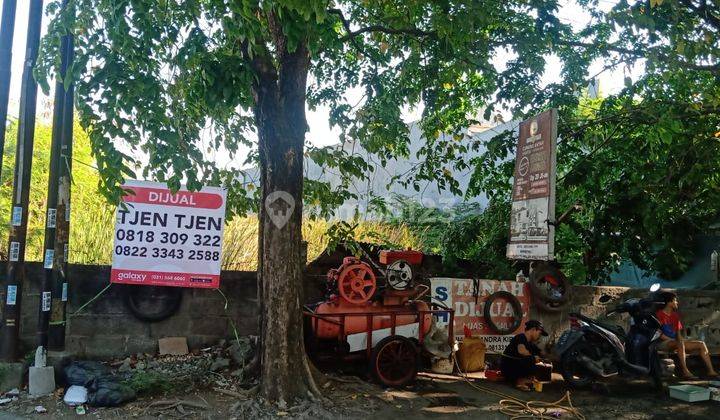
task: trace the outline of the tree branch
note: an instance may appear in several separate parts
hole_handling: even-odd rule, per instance
[[[558,41],[557,44],[591,49],[603,48],[606,50],[622,54],[631,55],[640,58],[647,58],[649,54],[647,51],[635,50],[631,49],[607,44],[601,47],[599,44],[587,43],[576,41]],[[713,73],[720,74],[720,63],[704,65],[675,59],[665,54],[658,54],[658,56],[662,61],[680,65],[682,67],[693,70],[706,71]]]
[[[350,24],[348,20],[344,16],[340,9],[331,9],[327,12],[337,15],[346,31],[349,33],[351,32]],[[365,52],[361,45],[360,46],[357,42],[354,38],[350,40],[355,49],[359,52],[364,54]]]
[[[712,11],[707,9],[707,3],[703,1],[699,7],[690,0],[679,0],[682,4],[696,13],[704,19],[708,23],[712,26],[719,30],[720,30],[720,17],[713,15]]]
[[[414,27],[400,28],[393,28],[381,25],[372,25],[353,31],[351,28],[350,23],[345,17],[340,9],[328,9],[329,13],[337,15],[340,19],[347,33],[347,34],[340,39],[341,42],[345,42],[353,39],[359,35],[366,33],[377,32],[389,34],[394,34],[409,35],[417,37],[434,37],[437,33],[434,31],[425,31]]]

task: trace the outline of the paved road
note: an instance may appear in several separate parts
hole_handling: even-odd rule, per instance
[[[615,380],[602,387],[592,390],[571,392],[571,399],[574,406],[578,408],[587,419],[609,420],[614,419],[650,420],[672,419],[718,419],[717,413],[720,403],[712,401],[690,404],[670,399],[666,392],[661,393],[655,392],[650,382]],[[415,389],[403,391],[385,391],[394,397],[393,403],[383,408],[371,417],[398,420],[399,416],[405,417],[411,414],[413,418],[476,418],[506,420],[508,416],[500,413],[499,396],[477,390],[461,380],[449,380],[436,375],[421,375]],[[484,387],[525,400],[537,400],[551,402],[561,399],[565,394],[566,390],[561,380],[545,386],[542,393],[524,393],[504,384],[483,381],[478,383]]]

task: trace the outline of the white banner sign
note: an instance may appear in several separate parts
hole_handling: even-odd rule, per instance
[[[205,187],[197,192],[190,192],[183,188],[173,195],[165,184],[131,180],[123,186],[134,193],[123,198],[126,208],[119,206],[116,213],[115,236],[111,277],[113,283],[203,288],[219,288],[223,233],[225,221],[226,190],[215,187]]]
[[[520,123],[514,175],[509,242],[507,248],[507,257],[511,259],[530,260],[554,260],[555,187],[556,163],[557,110],[552,109]]]
[[[515,296],[520,304],[522,314],[515,314],[510,301],[498,298],[488,312],[496,325],[501,328],[507,328],[511,326],[516,316],[522,316],[522,324],[529,319],[530,301],[529,284],[506,280],[474,279],[440,278],[430,278],[432,301],[437,301],[454,310],[454,321],[453,330],[457,340],[462,340],[466,329],[472,336],[482,338],[486,345],[488,352],[497,353],[502,353],[516,333],[520,332],[522,328],[507,335],[500,335],[490,327],[484,316],[485,310],[485,302],[490,295],[502,291],[508,292]],[[449,324],[449,317],[445,315],[437,315],[436,322],[440,327]]]

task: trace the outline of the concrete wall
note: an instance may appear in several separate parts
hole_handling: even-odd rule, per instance
[[[186,336],[190,348],[198,348],[217,343],[218,339],[233,336],[231,318],[240,335],[257,334],[256,287],[256,277],[254,272],[222,272],[221,290],[228,299],[228,308],[225,312],[225,299],[217,290],[184,289],[180,308],[176,314],[163,321],[150,323],[137,320],[126,307],[123,298],[124,285],[114,285],[76,316],[69,316],[66,333],[66,349],[82,357],[95,358],[106,358],[141,352],[155,352],[157,348],[157,339],[169,336]],[[73,314],[84,304],[89,301],[108,285],[110,273],[109,266],[71,265],[69,269],[70,283],[68,301],[68,314]],[[37,315],[39,299],[39,284],[44,272],[41,263],[27,263],[26,268],[26,280],[23,290],[21,333],[23,351],[28,351],[36,346]],[[0,298],[5,299],[3,288]],[[6,272],[2,264],[0,272]]]
[[[168,336],[186,336],[191,348],[199,348],[216,343],[220,339],[232,336],[231,318],[240,335],[257,334],[257,318],[256,277],[254,272],[222,272],[221,290],[228,299],[227,313],[223,296],[216,290],[184,289],[182,302],[178,312],[166,320],[150,323],[137,320],[126,308],[123,297],[124,285],[114,285],[77,315],[68,317],[66,349],[82,357],[95,358],[109,358],[141,352],[154,352],[157,348],[157,339]],[[532,308],[530,316],[542,320],[551,336],[547,342],[550,346],[560,334],[569,328],[568,313],[575,311],[594,317],[602,316],[608,308],[621,299],[647,294],[647,290],[614,287],[574,286],[571,302],[558,313],[545,313]],[[713,352],[720,352],[720,291],[678,290],[683,321],[691,338],[704,337]],[[72,314],[109,284],[109,266],[71,265],[68,314]],[[43,271],[41,263],[27,263],[26,268],[26,281],[23,290],[23,303],[21,323],[21,336],[24,352],[36,347],[37,312],[39,301],[39,286]],[[328,267],[338,267],[341,260],[331,255],[325,255],[308,266],[305,279],[305,301],[316,300],[322,296],[321,289]],[[612,295],[616,299],[604,305],[599,300],[602,295]],[[0,289],[0,299],[4,299],[5,288]],[[5,272],[4,264],[0,264],[0,274]]]
[[[597,286],[573,286],[573,294],[570,302],[560,313],[547,313],[535,309],[531,309],[531,316],[541,320],[550,334],[548,343],[553,343],[561,333],[569,328],[569,312],[579,312],[590,317],[602,317],[608,309],[619,303],[624,299],[631,297],[641,297],[647,294],[647,289],[632,289],[623,287]],[[680,304],[680,311],[687,335],[694,339],[704,338],[712,353],[720,353],[720,291],[681,289],[676,291]],[[611,295],[614,299],[605,304],[598,300],[604,295]],[[627,317],[622,318],[614,317],[612,318],[627,327]]]
[[[561,333],[569,328],[569,312],[579,312],[590,317],[602,317],[607,309],[629,297],[642,297],[648,293],[648,288],[634,289],[626,287],[600,286],[573,286],[571,301],[559,313],[547,313],[531,307],[531,317],[542,321],[551,335],[546,342],[550,347]],[[711,350],[720,354],[720,291],[678,289],[681,316],[691,338],[704,338]],[[350,255],[350,251],[339,246],[334,252],[326,251],[308,264],[305,274],[304,292],[306,301],[316,301],[322,299],[327,271],[331,268],[338,268],[342,262],[343,257]],[[426,255],[418,272],[420,279],[441,276],[471,279],[478,268],[466,261],[460,261],[460,266],[451,268],[443,266],[441,256]],[[362,244],[367,255],[377,255],[379,248],[368,244]],[[604,294],[615,298],[605,304],[600,303],[600,298]],[[627,317],[621,318],[616,317],[612,318],[627,328]]]

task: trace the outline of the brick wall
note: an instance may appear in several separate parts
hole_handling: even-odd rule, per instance
[[[217,290],[183,289],[182,303],[177,313],[166,320],[150,323],[137,320],[126,307],[123,297],[124,285],[113,285],[78,315],[69,317],[66,332],[66,349],[82,357],[95,358],[106,358],[141,352],[155,352],[158,338],[170,336],[186,336],[191,349],[215,344],[219,339],[233,336],[231,318],[240,335],[257,334],[256,272],[223,272],[221,278],[221,290],[228,299],[228,308],[225,312],[225,299]],[[71,265],[69,269],[70,283],[68,301],[68,314],[72,314],[108,285],[110,270],[108,266]],[[24,352],[36,347],[36,334],[40,279],[43,274],[42,263],[27,263],[26,268],[26,279],[23,290],[21,329],[21,339]],[[4,263],[0,268],[5,273]],[[4,288],[0,297],[4,299]]]

